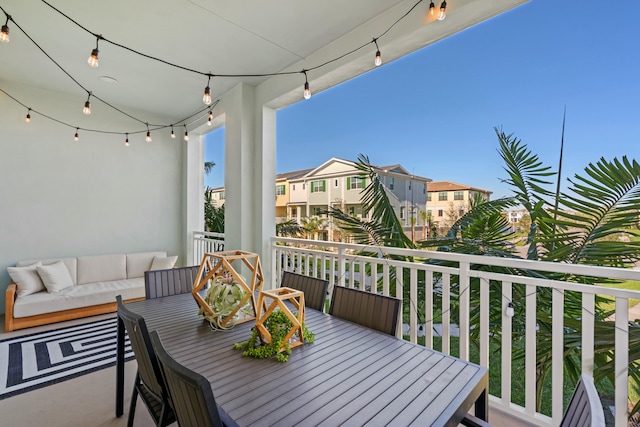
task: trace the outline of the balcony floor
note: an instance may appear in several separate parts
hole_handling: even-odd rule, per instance
[[[126,426],[131,392],[136,371],[135,361],[125,363],[125,411],[122,417],[116,418],[114,413],[115,391],[115,367],[107,368],[66,381],[8,398],[0,401],[0,413],[2,413],[3,424],[19,426],[42,425],[43,423],[50,427],[87,426],[105,427]],[[507,427],[531,426],[496,410],[490,410],[490,423],[497,427]],[[82,319],[53,325],[30,328],[6,334],[3,326],[0,335],[0,340],[41,331],[82,323]],[[142,402],[138,400],[134,422],[135,427],[151,427],[155,425]],[[92,321],[113,315],[91,317]],[[2,316],[2,326],[4,323],[4,316]]]

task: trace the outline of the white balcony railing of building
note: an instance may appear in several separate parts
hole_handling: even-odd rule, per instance
[[[424,336],[424,345],[434,347],[434,338],[439,336],[436,349],[470,361],[471,333],[477,333],[479,343],[474,362],[486,367],[498,365],[501,372],[496,390],[489,389],[491,406],[521,420],[544,426],[558,426],[562,418],[565,393],[564,355],[565,314],[565,293],[575,293],[581,296],[581,340],[581,372],[593,375],[595,346],[594,334],[597,323],[594,318],[596,295],[613,300],[615,305],[614,351],[615,379],[613,386],[615,397],[615,426],[628,426],[629,327],[629,299],[640,299],[640,292],[518,275],[490,272],[487,267],[503,267],[515,270],[565,274],[572,276],[640,281],[640,270],[565,264],[459,254],[286,238],[271,238],[271,284],[278,283],[283,271],[287,270],[330,280],[329,293],[337,285],[357,288],[403,299],[404,329],[397,334],[415,343]],[[539,325],[538,312],[542,298],[551,298],[551,368],[550,417],[536,410],[536,350]],[[514,295],[523,295],[519,305],[523,308],[517,323],[508,314],[506,308]],[[524,382],[524,395],[518,403],[511,392],[514,381]],[[524,354],[523,369],[512,369],[516,350]],[[490,325],[490,311],[501,310],[501,323]],[[513,345],[515,333],[524,335],[524,347],[518,349]],[[490,307],[491,296],[500,296],[502,307]],[[500,351],[493,354],[490,343],[492,337],[499,342]],[[414,262],[395,260],[389,256],[410,257]],[[448,266],[425,263],[425,260],[447,262]],[[521,330],[513,330],[516,323],[524,325]]]

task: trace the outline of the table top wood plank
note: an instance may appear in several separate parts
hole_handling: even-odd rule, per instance
[[[244,357],[232,344],[249,339],[253,321],[239,324],[229,331],[214,331],[197,315],[198,307],[190,293],[132,303],[128,307],[144,317],[150,330],[157,330],[168,352],[180,363],[209,378],[217,403],[241,426],[343,425],[348,426],[377,425],[445,425],[452,416],[456,423],[486,387],[487,376],[486,369],[437,352],[310,309],[305,309],[305,324],[316,335],[315,342],[294,348],[288,362],[281,363],[271,359],[256,359]]]

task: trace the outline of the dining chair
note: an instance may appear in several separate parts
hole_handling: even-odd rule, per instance
[[[387,334],[395,336],[398,322],[399,312],[401,305],[401,300],[391,297],[340,286],[334,286],[329,314]]]
[[[320,311],[324,311],[328,286],[329,282],[326,280],[303,275],[287,271],[284,271],[280,287],[287,287],[304,292],[305,307],[311,308]]]
[[[150,299],[179,294],[191,292],[199,267],[200,266],[191,266],[161,270],[146,271],[144,274],[146,299]]]
[[[125,326],[138,367],[132,393],[127,426],[132,427],[133,423],[138,395],[146,406],[157,427],[164,427],[176,421],[175,415],[171,407],[168,393],[165,386],[155,353],[152,346],[144,318],[126,308],[120,295],[116,296],[117,304],[117,314]]]
[[[593,377],[585,374],[582,374],[577,384],[569,404],[559,427],[593,427],[605,425],[604,411],[594,383]]]
[[[161,371],[171,399],[179,427],[231,427],[237,425],[216,403],[210,383],[206,378],[178,363],[164,348],[157,331],[151,331],[151,342],[158,359]]]

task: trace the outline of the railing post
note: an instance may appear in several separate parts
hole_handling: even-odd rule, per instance
[[[563,398],[564,380],[563,376],[564,356],[564,290],[552,290],[552,369],[551,373],[552,391],[552,418],[555,424],[559,425],[563,416]]]
[[[532,417],[536,412],[536,381],[537,377],[536,364],[536,344],[537,314],[536,293],[537,287],[534,285],[526,285],[525,290],[525,299],[526,303],[525,318],[525,406],[525,412]]]
[[[501,365],[502,369],[501,374],[501,398],[503,406],[508,407],[511,403],[511,389],[512,367],[512,317],[506,315],[506,309],[509,303],[512,303],[512,283],[507,281],[502,281],[502,293],[505,301],[503,305],[502,316],[502,332],[501,355],[502,361]]]
[[[460,348],[459,350],[461,359],[468,361],[469,359],[469,341],[470,327],[469,323],[470,311],[470,275],[469,277],[470,265],[468,262],[460,262],[459,267],[459,325],[460,333],[459,342]]]
[[[595,313],[595,295],[583,293],[582,296],[582,373],[591,376],[593,375],[594,363],[594,335]]]
[[[480,348],[479,361],[481,366],[489,368],[489,306],[490,302],[489,293],[489,280],[482,278],[480,281],[480,317],[479,334]]]
[[[627,410],[628,395],[629,347],[629,319],[628,312],[629,308],[628,299],[624,298],[616,297],[615,314],[616,312],[615,327],[615,427],[627,426],[627,419],[628,415]]]

